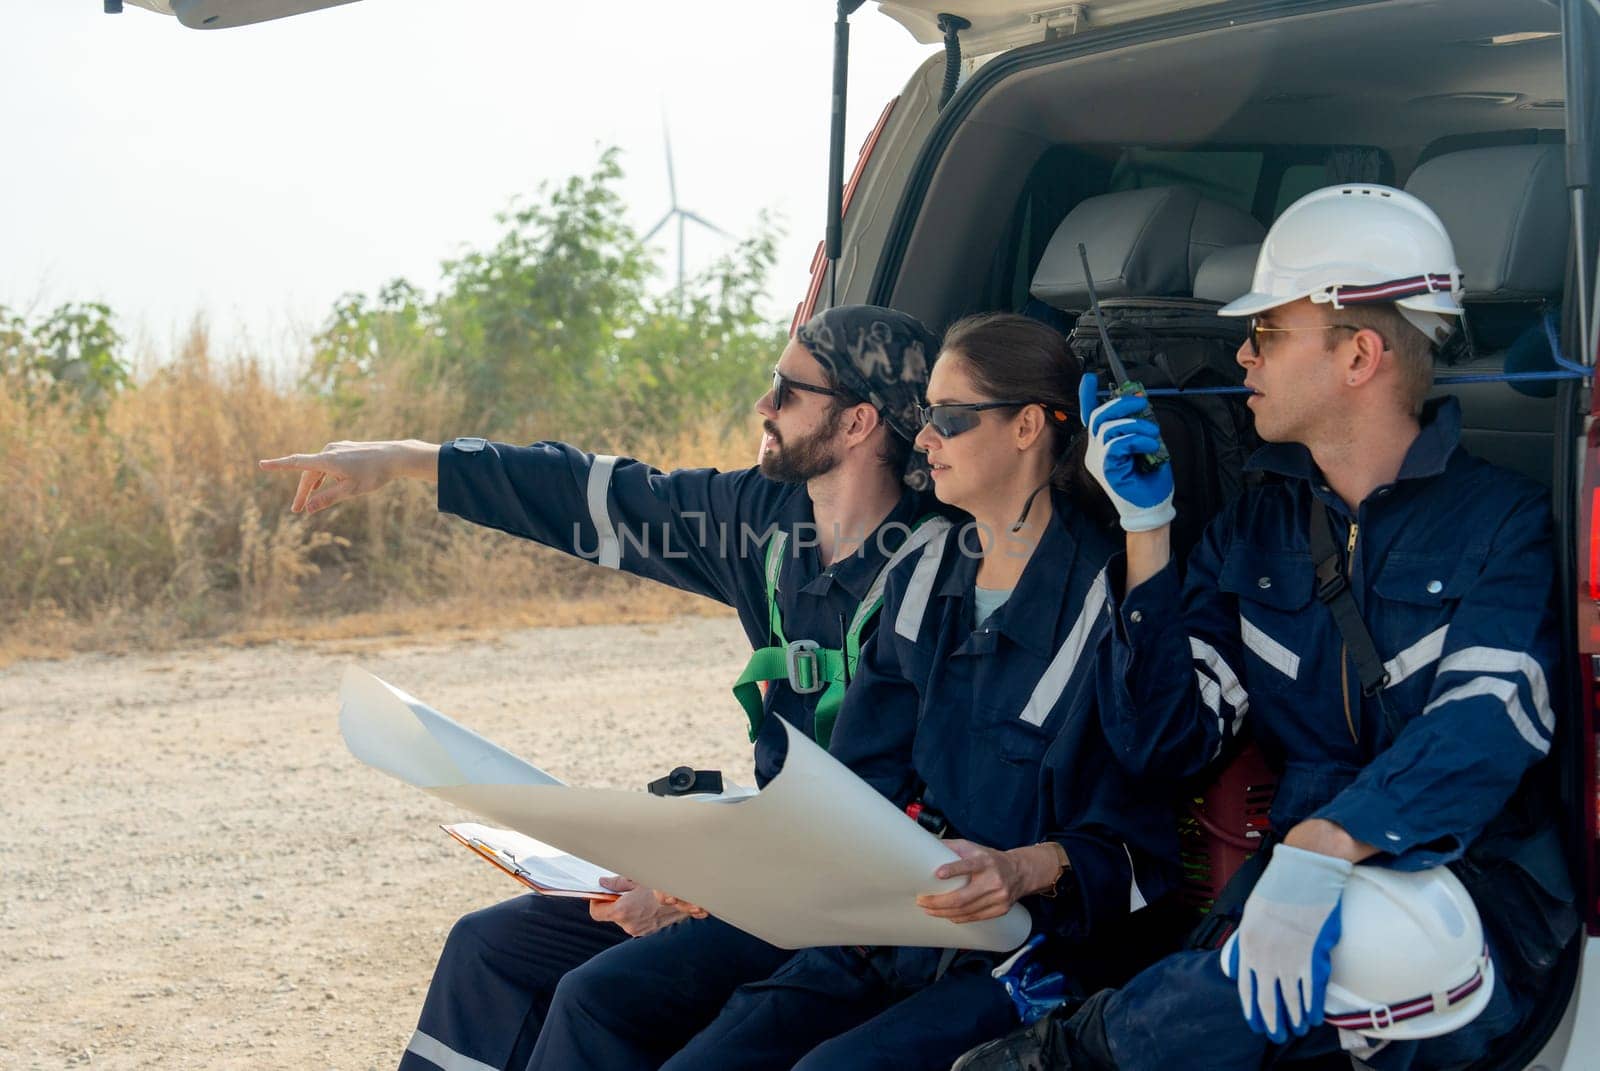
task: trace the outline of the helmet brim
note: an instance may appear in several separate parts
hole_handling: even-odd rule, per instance
[[[1311,292],[1302,293],[1287,296],[1257,292],[1250,292],[1228,303],[1217,310],[1218,316],[1239,317],[1250,316],[1309,297]]]

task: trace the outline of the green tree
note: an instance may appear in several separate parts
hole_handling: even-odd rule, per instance
[[[606,386],[624,423],[658,433],[671,432],[685,418],[711,417],[728,423],[745,416],[784,343],[783,328],[762,316],[760,305],[775,258],[779,232],[769,219],[763,216],[755,232],[685,286],[683,295],[673,293],[654,300],[636,329],[621,347]]]
[[[498,216],[504,234],[488,249],[472,250],[443,264],[441,290],[432,298],[401,278],[388,284],[373,298],[355,293],[342,296],[314,341],[310,382],[346,410],[360,409],[378,374],[397,372],[416,387],[448,384],[456,391],[466,427],[519,439],[618,429],[669,433],[687,420],[743,412],[782,340],[781,330],[760,315],[759,306],[775,256],[777,229],[764,218],[753,235],[687,286],[683,295],[652,296],[649,283],[658,270],[630,224],[617,188],[623,174],[616,149],[604,150],[592,173],[541,187],[537,197]]]
[[[0,374],[19,382],[27,398],[52,402],[65,401],[87,412],[100,413],[115,393],[131,384],[128,369],[118,352],[124,341],[113,326],[113,315],[109,307],[100,303],[70,303],[59,306],[39,322],[29,324],[24,317],[0,306]]]

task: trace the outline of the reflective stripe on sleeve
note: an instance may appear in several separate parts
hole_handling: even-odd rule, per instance
[[[1227,737],[1227,722],[1221,711],[1221,690],[1219,684],[1197,668],[1196,671],[1197,686],[1203,702],[1216,718],[1219,736],[1219,742]]]
[[[1297,679],[1300,660],[1298,656],[1251,622],[1241,613],[1240,618],[1241,638],[1245,646],[1270,666],[1292,680]]]
[[[1020,716],[1023,721],[1036,726],[1042,725],[1063,693],[1104,610],[1107,596],[1106,572],[1102,570],[1092,583],[1086,595],[1079,616],[1033,691]]]
[[[1525,741],[1542,755],[1548,754],[1550,741],[1542,736],[1534,726],[1521,702],[1518,686],[1513,682],[1500,677],[1479,676],[1438,696],[1423,709],[1424,716],[1452,702],[1484,696],[1492,696],[1502,702],[1513,725]]]
[[[405,1050],[433,1063],[444,1071],[499,1071],[494,1066],[472,1058],[455,1051],[436,1038],[416,1030],[409,1042]]]
[[[619,570],[621,562],[621,546],[609,516],[608,495],[612,474],[619,459],[614,455],[596,455],[590,468],[587,486],[587,504],[591,520],[596,530],[598,539],[597,561],[601,566]]]
[[[1397,685],[1416,673],[1437,661],[1441,656],[1448,626],[1441,626],[1399,653],[1383,665],[1388,678],[1388,688]]]
[[[1220,691],[1220,695],[1234,711],[1233,732],[1239,732],[1248,708],[1248,696],[1237,675],[1213,646],[1191,635],[1189,642],[1193,659],[1203,666]]]
[[[1550,704],[1548,684],[1542,668],[1536,660],[1525,652],[1476,645],[1453,652],[1440,663],[1438,673],[1469,672],[1481,674],[1519,675],[1527,680],[1537,716],[1548,734],[1554,734],[1555,718]]]

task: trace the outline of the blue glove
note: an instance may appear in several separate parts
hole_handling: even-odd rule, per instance
[[[1133,395],[1114,398],[1097,406],[1098,382],[1095,374],[1085,374],[1079,382],[1080,416],[1089,436],[1085,463],[1117,509],[1123,529],[1130,532],[1151,531],[1171,523],[1176,514],[1172,503],[1174,486],[1170,463],[1164,463],[1149,471],[1141,471],[1137,461],[1142,455],[1154,453],[1161,448],[1160,429],[1153,420],[1134,418],[1149,405],[1146,399]]]
[[[1032,1024],[1065,1002],[1067,989],[1064,974],[1051,970],[1034,958],[1046,941],[1043,934],[1035,934],[1015,953],[992,970],[991,975],[1001,982],[1018,1013],[1020,1021],[1025,1025]]]
[[[1237,982],[1242,1009],[1250,1028],[1280,1044],[1322,1023],[1332,950],[1341,936],[1339,901],[1354,867],[1346,860],[1279,844],[1245,905],[1240,927],[1221,949],[1222,971]]]

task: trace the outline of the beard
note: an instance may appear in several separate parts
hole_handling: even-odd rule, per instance
[[[817,430],[806,436],[786,442],[781,439],[775,426],[769,421],[763,423],[763,429],[771,438],[777,449],[763,454],[759,466],[761,474],[772,481],[786,483],[802,483],[822,476],[836,468],[841,460],[831,443],[839,424],[840,412],[835,412]]]

